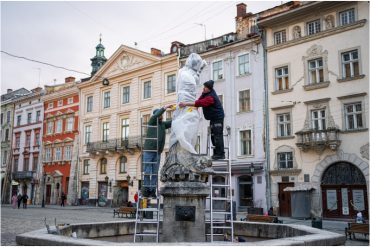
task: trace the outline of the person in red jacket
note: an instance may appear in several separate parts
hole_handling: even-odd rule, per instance
[[[211,134],[211,139],[212,143],[215,147],[213,157],[212,155],[212,160],[225,159],[224,145],[223,134],[224,110],[223,109],[222,104],[217,94],[213,88],[214,84],[214,80],[210,80],[205,82],[202,94],[199,99],[194,102],[180,102],[179,105],[181,107],[191,106],[198,107],[202,107],[204,116],[206,120],[210,120]]]

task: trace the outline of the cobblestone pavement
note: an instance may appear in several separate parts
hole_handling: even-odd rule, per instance
[[[89,207],[81,206],[67,206],[63,208],[59,206],[51,206],[47,205],[46,208],[31,205],[26,209],[14,209],[9,205],[1,205],[1,245],[16,245],[15,240],[16,235],[35,230],[44,228],[44,218],[47,217],[47,223],[54,226],[54,218],[56,218],[58,223],[77,223],[100,222],[106,222],[116,220],[126,220],[121,218],[113,218],[112,208]],[[326,230],[343,234],[347,223],[346,222],[330,221],[323,220],[323,229]],[[311,222],[310,220],[297,220],[289,218],[280,218],[278,219],[282,219],[284,224],[293,224],[306,225],[310,226]],[[367,246],[369,245],[369,241],[360,236],[361,240],[347,240],[345,245],[352,246],[362,245]],[[237,214],[237,219],[242,218],[242,215]]]

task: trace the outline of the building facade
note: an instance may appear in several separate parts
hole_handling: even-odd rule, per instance
[[[176,75],[178,66],[176,54],[163,55],[161,51],[152,48],[151,54],[122,45],[92,77],[78,86],[80,90],[80,125],[79,158],[78,195],[81,204],[87,204],[103,206],[120,206],[133,198],[141,183],[141,120],[147,122],[154,109],[169,103],[174,103],[176,98]],[[165,118],[171,118],[170,112]]]
[[[6,94],[1,95],[1,185],[2,199],[1,197],[3,203],[9,203],[11,196],[11,183],[12,185],[11,174],[12,162],[13,158],[12,153],[13,122],[14,118],[14,105],[13,100],[18,97],[22,96],[29,93],[28,89],[23,88],[15,90],[8,89]],[[14,181],[13,183],[18,183]]]
[[[42,171],[43,183],[43,195],[45,204],[60,204],[62,193],[66,195],[68,205],[76,204],[76,191],[78,146],[79,122],[79,92],[74,77],[67,77],[64,84],[52,86],[45,86],[45,94],[43,98],[44,115],[42,145],[43,143],[43,167]]]
[[[369,92],[369,46],[368,39],[364,38],[369,36],[369,2],[303,2],[291,9],[275,15],[259,19],[258,26],[263,29],[266,38],[267,64],[266,70],[268,82],[269,131],[270,155],[271,196],[272,206],[280,216],[294,216],[297,202],[291,201],[294,193],[305,192],[311,199],[311,215],[316,217],[335,218],[353,218],[359,210],[368,218],[369,152],[368,128]]]
[[[14,119],[12,147],[13,147],[12,156],[12,183],[11,194],[17,194],[19,193],[28,195],[28,204],[35,204],[39,200],[38,196],[40,187],[40,167],[42,147],[41,142],[43,114],[43,105],[41,99],[43,93],[42,88],[39,87],[34,89],[29,93],[13,100],[14,106]]]

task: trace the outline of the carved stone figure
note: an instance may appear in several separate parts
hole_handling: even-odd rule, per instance
[[[200,115],[197,108],[191,107],[177,107],[172,121],[170,141],[169,143],[170,147],[169,153],[161,170],[160,179],[162,182],[173,181],[200,181],[205,182],[207,175],[213,172],[211,160],[207,157],[198,155],[194,148],[196,142],[200,118]],[[199,84],[199,76],[206,63],[198,54],[192,53],[187,59],[184,67],[179,70],[177,81],[177,103],[184,102],[194,102],[196,98],[196,85]]]
[[[295,26],[293,29],[293,33],[294,39],[297,39],[301,37],[301,28],[299,26]]]
[[[332,15],[328,15],[325,19],[326,30],[330,29],[334,27],[334,17]]]

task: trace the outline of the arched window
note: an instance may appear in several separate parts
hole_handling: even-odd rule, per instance
[[[100,162],[100,173],[102,174],[106,174],[107,160],[106,158],[102,158]]]
[[[126,168],[127,158],[124,156],[122,156],[119,161],[119,173],[124,173],[126,172]]]

